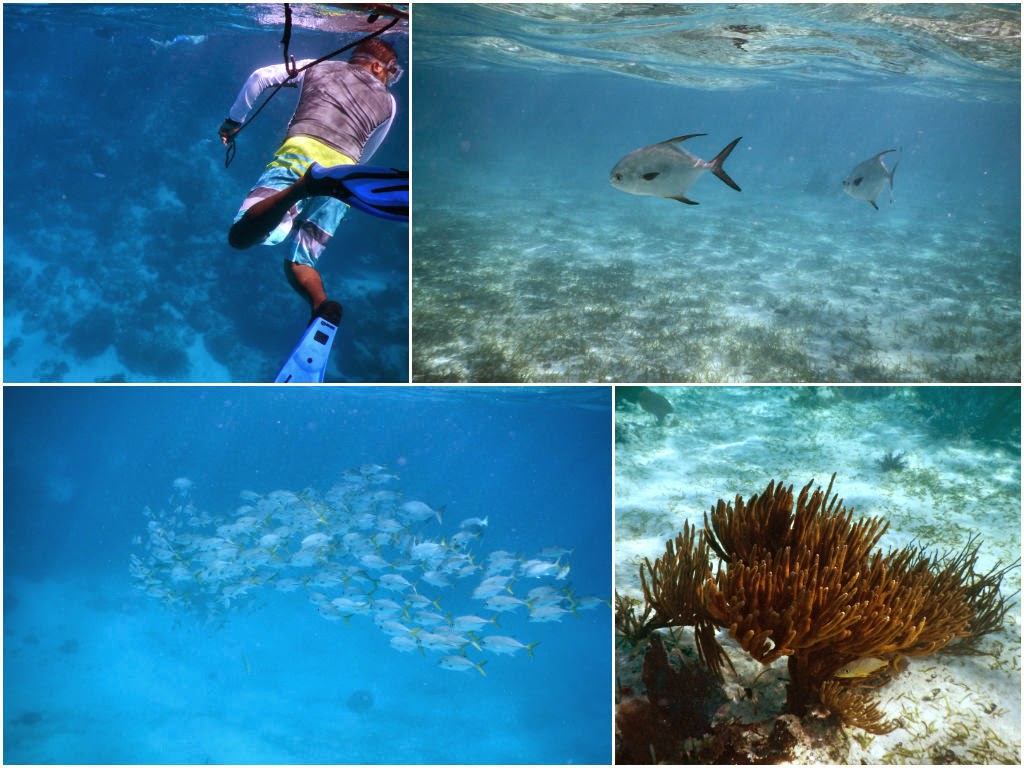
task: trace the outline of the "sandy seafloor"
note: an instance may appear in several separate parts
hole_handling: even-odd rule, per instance
[[[654,389],[672,402],[676,411],[660,427],[652,415],[628,405],[616,415],[616,591],[639,598],[638,562],[663,554],[665,541],[679,532],[685,520],[702,527],[704,514],[719,500],[761,493],[771,478],[800,488],[812,479],[824,486],[835,471],[834,491],[860,514],[883,516],[891,524],[881,546],[897,546],[915,542],[940,549],[959,550],[973,533],[981,537],[980,568],[1015,562],[1020,556],[1020,389],[994,388],[952,394],[944,388],[658,388]],[[1021,736],[1020,602],[1016,597],[1003,631],[989,636],[982,646],[986,655],[960,657],[936,655],[911,659],[907,670],[877,695],[888,718],[901,718],[904,726],[880,737],[849,728],[846,740],[827,750],[798,752],[800,762],[891,763],[1019,763]],[[725,678],[729,701],[718,714],[753,722],[781,712],[787,677],[785,658],[764,670],[722,632],[718,633],[738,672]],[[617,651],[617,682],[640,689],[639,660]],[[907,467],[899,472],[882,472],[876,461],[888,450],[903,452]],[[1020,570],[1014,567],[1005,577],[1002,588],[1007,595],[1020,588]],[[753,686],[760,704],[752,706],[742,687]],[[681,643],[692,644],[692,633],[683,630]]]
[[[1020,377],[1020,9],[985,6],[717,4],[695,6],[580,4],[482,6],[426,4],[417,15],[414,89],[413,376],[416,381],[763,382],[1009,382]],[[609,184],[609,172],[628,152],[686,134],[699,134],[681,147],[705,162],[742,136],[723,167],[743,191],[739,193],[706,172],[685,192],[697,205],[625,193]],[[885,163],[893,173],[893,203],[886,187],[875,208],[842,192],[842,181],[857,164],[888,148]]]
[[[4,386],[3,763],[315,763],[607,763],[611,758],[611,393],[607,389],[505,390],[483,388]],[[344,473],[367,464],[385,464],[403,498],[423,500],[442,513],[422,525],[422,541],[453,536],[465,518],[487,516],[489,526],[471,550],[480,561],[496,550],[527,554],[552,546],[573,550],[559,559],[572,569],[555,584],[604,601],[554,622],[530,622],[522,609],[499,617],[500,633],[537,646],[512,656],[467,649],[486,674],[439,667],[440,652],[398,652],[367,615],[331,621],[318,613],[305,586],[285,593],[261,578],[210,617],[135,588],[129,571],[133,555],[153,565],[148,532],[174,517],[175,479],[188,478],[192,503],[219,525],[237,518],[242,492],[328,490]],[[446,614],[458,616],[481,610],[469,593],[479,580],[465,579],[448,588],[428,589]],[[293,575],[315,578],[316,567]]]

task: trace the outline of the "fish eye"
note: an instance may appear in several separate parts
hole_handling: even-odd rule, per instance
[[[661,174],[658,172],[649,172],[642,175],[642,178],[647,181],[651,181],[659,176]]]
[[[622,181],[622,177],[623,178],[621,173],[613,173],[612,176],[613,180],[618,181]]]
[[[853,181],[853,185],[858,187],[864,177],[858,177]]]

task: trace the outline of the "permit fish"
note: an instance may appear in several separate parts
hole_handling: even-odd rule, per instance
[[[664,141],[638,149],[626,155],[611,169],[610,180],[612,186],[630,194],[655,196],[672,199],[691,205],[697,205],[697,202],[686,197],[687,191],[705,171],[710,171],[727,185],[737,191],[742,190],[724,170],[723,164],[742,137],[735,138],[710,161],[704,161],[678,146],[682,141],[707,134],[689,134]]]
[[[876,201],[888,182],[890,193],[890,205],[893,201],[893,177],[899,162],[898,160],[890,171],[881,160],[886,153],[897,151],[893,149],[888,149],[856,165],[843,181],[842,185],[845,192],[854,198],[864,200],[869,203],[878,211]]]

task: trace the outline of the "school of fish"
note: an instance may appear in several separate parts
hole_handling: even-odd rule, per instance
[[[131,554],[130,571],[135,586],[170,607],[198,611],[214,619],[255,600],[263,589],[303,595],[325,620],[348,622],[358,616],[373,622],[394,650],[438,657],[438,667],[455,671],[483,670],[489,655],[533,655],[535,644],[515,638],[511,628],[527,622],[553,622],[609,602],[599,597],[576,595],[568,581],[571,550],[552,546],[531,554],[477,550],[489,526],[488,516],[463,519],[455,529],[443,534],[443,508],[403,497],[396,485],[398,478],[378,464],[345,471],[329,492],[276,490],[266,494],[242,491],[240,507],[219,517],[200,510],[193,502],[193,482],[186,478],[175,479],[166,512],[143,511],[148,520],[147,536],[136,537],[143,554]],[[477,609],[458,615],[446,612],[444,603],[468,599]]]

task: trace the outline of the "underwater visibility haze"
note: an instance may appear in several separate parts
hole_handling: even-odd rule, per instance
[[[287,284],[282,267],[290,245],[233,250],[226,235],[239,206],[279,146],[297,101],[296,88],[284,88],[237,139],[235,158],[228,169],[217,130],[247,78],[258,67],[282,63],[283,4],[88,4],[4,4],[4,255],[4,380],[23,382],[248,382],[271,381],[309,322],[309,307]],[[327,381],[408,382],[408,227],[349,210],[319,262],[329,296],[346,308],[327,370]],[[365,14],[312,5],[294,5],[290,52],[298,59],[320,57],[388,22],[385,18],[369,26]],[[408,169],[408,77],[392,88],[399,111],[387,139],[372,162]],[[384,36],[408,67],[408,26],[404,20]]]
[[[1020,495],[1020,388],[1011,387],[659,387],[628,389],[616,393],[616,760],[626,762],[731,763],[738,759],[801,764],[1018,764],[1021,752]],[[821,533],[782,551],[771,546],[780,531]],[[862,565],[842,589],[826,586],[845,563]],[[931,580],[926,571],[956,575],[917,593],[912,578]],[[860,589],[882,565],[885,584],[867,596]],[[877,536],[871,559],[860,559],[861,543]],[[894,553],[910,550],[911,579]],[[697,626],[711,622],[703,637],[681,606],[695,610]],[[694,541],[708,541],[705,526],[717,537],[703,555]],[[862,623],[844,636],[841,631],[847,616]],[[719,678],[697,656],[718,661]],[[789,514],[805,502],[819,512]],[[721,623],[724,607],[741,617]],[[755,554],[741,555],[745,536]],[[774,521],[754,533],[757,519]],[[840,619],[828,613],[845,604]],[[912,608],[935,596],[927,609]],[[677,611],[665,624],[667,605]],[[816,503],[813,491],[829,492]],[[639,622],[622,621],[631,611]],[[729,519],[749,522],[733,528]],[[661,606],[643,615],[643,606]]]
[[[611,758],[611,393],[605,389],[212,388],[6,387],[4,391],[4,762],[19,763],[608,763]]]
[[[417,5],[414,56],[413,378],[418,381],[761,382],[1007,382],[1020,380],[1020,6],[967,4],[424,4]],[[684,136],[667,167],[641,166],[632,190],[612,170],[633,151]],[[886,150],[882,162],[862,174],[853,170]],[[708,167],[723,154],[722,166],[733,187]],[[660,197],[637,191],[645,183]]]

